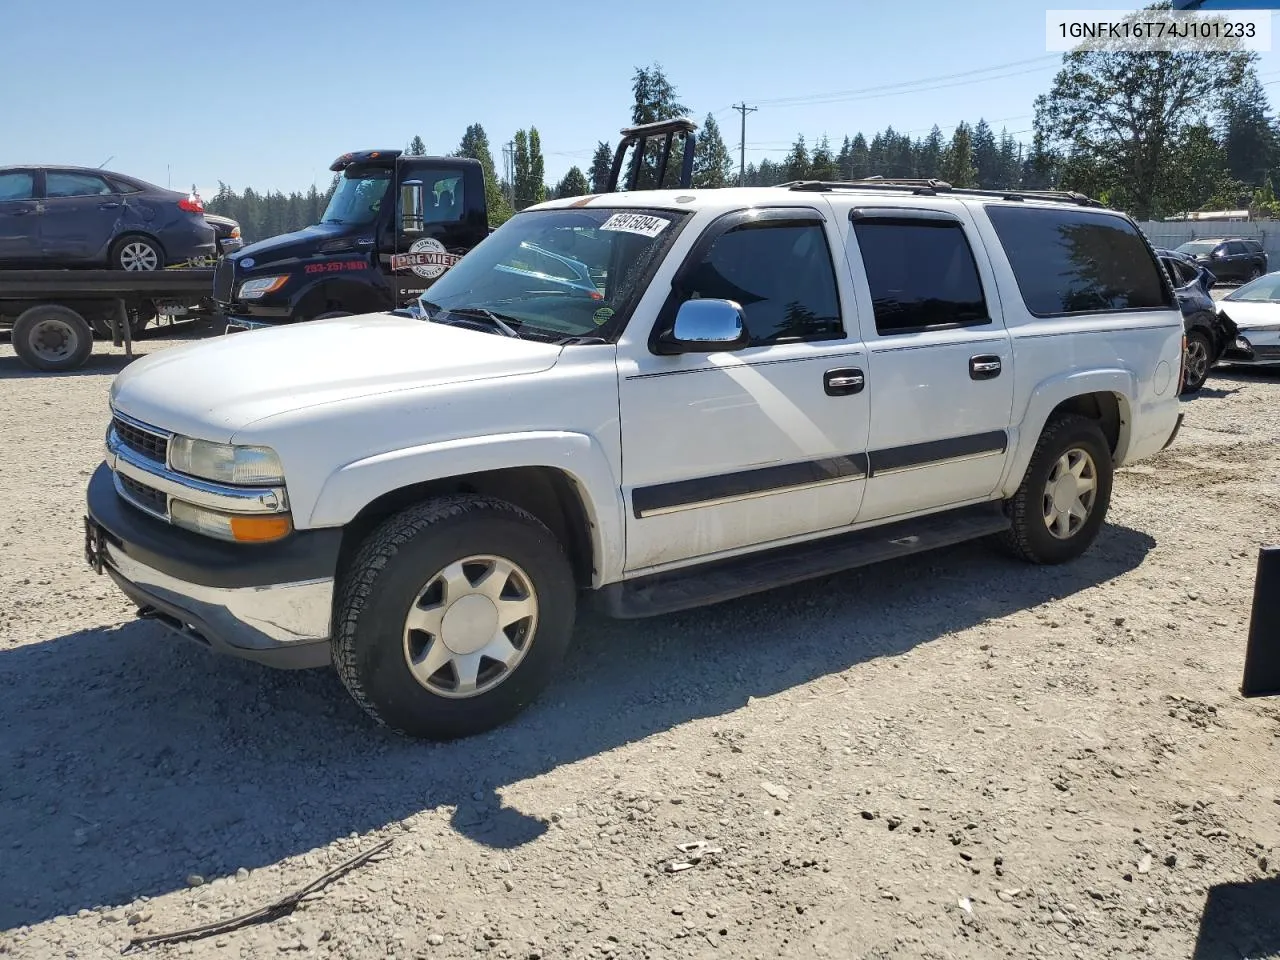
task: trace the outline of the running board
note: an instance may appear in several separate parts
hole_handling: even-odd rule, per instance
[[[999,500],[988,503],[920,517],[727,560],[638,578],[608,585],[597,592],[593,602],[607,617],[633,619],[671,613],[735,599],[743,596],[1002,532],[1011,526]]]

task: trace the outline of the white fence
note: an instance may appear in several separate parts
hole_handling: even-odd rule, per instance
[[[1280,264],[1280,220],[1240,221],[1213,221],[1183,222],[1140,222],[1140,227],[1153,246],[1172,249],[1183,243],[1194,239],[1223,237],[1259,240],[1268,256],[1269,264]]]

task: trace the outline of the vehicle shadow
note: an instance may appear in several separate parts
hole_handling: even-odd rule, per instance
[[[1216,885],[1209,889],[1192,960],[1238,960],[1243,957],[1280,957],[1280,878],[1269,878],[1252,882]]]
[[[85,376],[99,376],[118,373],[134,360],[172,344],[206,339],[222,335],[225,324],[202,320],[149,328],[134,340],[134,357],[127,357],[123,346],[113,346],[110,339],[95,339],[93,352],[79,368],[63,371],[41,371],[30,368],[16,355],[0,356],[0,380],[51,377],[63,378]],[[5,332],[0,342],[9,342],[9,333]]]
[[[879,658],[893,657],[979,623],[1093,587],[1138,568],[1155,542],[1143,532],[1108,525],[1089,554],[1069,565],[1039,568],[1008,560],[980,544],[967,544],[849,572],[691,612],[635,623],[583,615],[562,675],[543,698],[505,728],[448,745],[412,742],[372,726],[341,688],[332,671],[279,672],[211,655],[147,622],[89,630],[0,651],[0,778],[0,929],[176,890],[193,873],[211,879],[242,867],[255,868],[440,807],[451,808],[452,827],[479,845],[508,850],[537,840],[550,824],[503,804],[500,789],[698,719],[722,716],[747,704]]]

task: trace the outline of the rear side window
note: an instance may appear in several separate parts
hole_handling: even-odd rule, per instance
[[[985,210],[1007,255],[1027,310],[1038,318],[1085,313],[1105,313],[1172,308],[1175,303],[1156,260],[1137,229],[1122,217],[1085,210],[1036,208],[992,205]]]
[[[880,336],[979,324],[991,323],[972,250],[960,222],[951,219],[895,218],[889,215],[854,219],[854,230],[869,283],[877,332]]]
[[[68,198],[109,194],[113,192],[105,180],[100,176],[75,173],[55,172],[47,172],[46,177],[46,198]]]

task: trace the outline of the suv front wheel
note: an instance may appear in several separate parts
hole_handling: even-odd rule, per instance
[[[530,514],[502,500],[468,495],[434,499],[390,517],[368,536],[343,579],[335,609],[333,660],[343,684],[363,709],[377,721],[410,736],[444,741],[483,732],[502,724],[528,706],[552,679],[568,646],[575,618],[576,590],[570,562],[551,531]]]
[[[1113,479],[1112,456],[1106,439],[1097,421],[1077,414],[1064,414],[1050,420],[1043,430],[1022,483],[1017,492],[1005,504],[1012,526],[1001,538],[1006,549],[1022,559],[1036,564],[1058,564],[1077,558],[1092,545],[1104,521],[1109,504]]]

